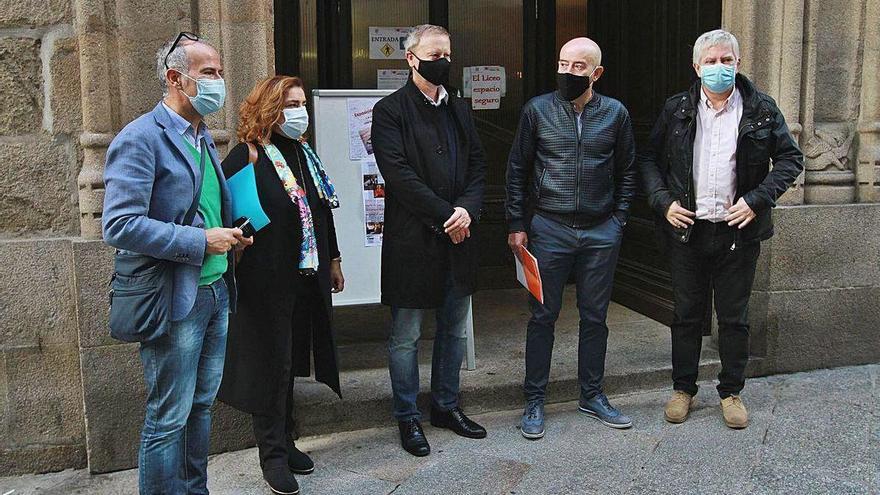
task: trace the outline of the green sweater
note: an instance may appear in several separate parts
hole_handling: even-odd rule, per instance
[[[208,229],[218,227],[222,227],[220,186],[216,171],[204,145],[201,151],[196,148],[186,140],[184,140],[192,155],[203,171],[203,181],[198,210],[204,221],[204,229]],[[217,255],[205,254],[199,281],[200,286],[210,285],[223,276],[228,267],[227,254]]]

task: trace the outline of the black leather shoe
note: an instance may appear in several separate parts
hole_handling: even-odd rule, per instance
[[[430,454],[430,447],[421,425],[418,419],[412,419],[404,421],[400,421],[398,425],[400,433],[401,443],[404,449],[412,455],[422,457]]]
[[[307,475],[313,473],[315,469],[314,461],[305,453],[296,448],[294,441],[288,441],[288,465],[292,473],[300,475]]]
[[[296,495],[300,493],[298,484],[293,474],[284,465],[268,468],[263,470],[263,477],[272,492],[279,495]]]
[[[487,431],[481,426],[467,417],[460,408],[456,407],[448,411],[443,411],[432,406],[431,410],[430,421],[433,426],[440,428],[446,428],[463,437],[479,439],[487,437]]]

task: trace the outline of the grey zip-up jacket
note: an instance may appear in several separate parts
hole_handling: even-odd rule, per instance
[[[524,231],[532,209],[575,227],[588,226],[606,220],[613,212],[625,220],[637,189],[637,170],[634,164],[634,142],[630,117],[625,107],[617,100],[594,92],[581,115],[582,130],[578,136],[577,117],[572,104],[554,92],[532,98],[523,108],[518,130],[508,159],[506,215],[510,232]]]

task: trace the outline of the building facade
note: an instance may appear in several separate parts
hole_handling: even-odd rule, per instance
[[[487,253],[505,253],[505,231],[500,215],[503,162],[521,104],[531,96],[552,89],[555,55],[562,41],[577,35],[595,36],[606,51],[607,73],[596,89],[621,98],[633,112],[637,135],[646,131],[664,98],[689,81],[690,44],[700,31],[722,26],[740,37],[744,72],[777,101],[806,155],[806,172],[775,212],[777,235],[764,245],[751,308],[753,375],[871,362],[880,358],[880,166],[880,0],[761,0],[581,2],[543,0],[467,2],[463,1],[263,0],[3,0],[0,4],[0,174],[0,268],[0,475],[86,467],[97,473],[135,466],[138,429],[143,415],[143,387],[136,345],[118,343],[107,336],[107,289],[113,253],[99,240],[104,152],[117,131],[157,103],[162,94],[155,73],[155,52],[181,30],[197,32],[222,51],[229,95],[225,109],[207,120],[221,150],[234,143],[237,108],[256,80],[275,72],[302,73],[309,87],[371,87],[377,68],[406,68],[402,61],[380,67],[366,55],[366,29],[371,26],[407,26],[431,21],[450,27],[456,65],[504,65],[508,92],[500,110],[480,115],[480,131],[491,160],[483,246]],[[615,299],[662,320],[670,305],[662,265],[654,265],[650,215],[637,216],[627,236]],[[251,444],[248,419],[221,406],[215,415],[214,448],[218,452]],[[503,256],[485,256],[486,286],[503,285],[509,267]]]

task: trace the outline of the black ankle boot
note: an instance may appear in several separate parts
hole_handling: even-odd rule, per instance
[[[310,456],[296,448],[294,441],[290,440],[288,442],[288,465],[291,472],[298,475],[307,475],[314,472],[315,466]]]
[[[286,466],[281,465],[263,469],[263,477],[272,492],[279,495],[295,495],[299,494],[299,486],[294,476]]]

